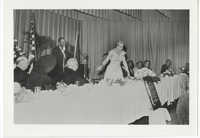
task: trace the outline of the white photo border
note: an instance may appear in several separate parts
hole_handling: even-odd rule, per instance
[[[64,0],[35,0],[31,1],[25,0],[19,0],[15,1],[11,0],[5,0],[3,7],[4,8],[3,15],[4,15],[3,20],[3,37],[4,35],[3,52],[4,56],[3,63],[3,81],[2,83],[4,87],[3,91],[4,121],[4,135],[7,136],[196,136],[197,134],[198,120],[197,116],[198,110],[197,111],[198,105],[197,103],[198,99],[198,78],[199,74],[198,69],[198,51],[199,53],[198,44],[198,40],[197,36],[198,30],[197,20],[198,12],[198,0],[167,0],[163,1],[159,0],[125,0],[121,1],[111,0],[103,0],[99,1],[93,0],[70,0],[72,1]],[[13,27],[13,9],[189,9],[190,11],[190,72],[191,76],[190,81],[190,125],[142,125],[138,126],[130,125],[76,125],[45,125],[47,124],[35,125],[30,124],[28,125],[19,125],[14,124],[13,114],[14,116],[13,107],[13,62]]]

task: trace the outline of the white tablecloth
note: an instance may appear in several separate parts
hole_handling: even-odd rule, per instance
[[[24,101],[20,103],[16,103],[14,107],[14,117],[15,123],[57,123],[80,124],[127,124],[136,120],[143,116],[148,115],[152,111],[150,102],[149,101],[143,81],[138,81],[129,81],[123,86],[113,86],[91,85],[87,85],[79,87],[72,87],[64,89],[62,94],[61,90],[49,92],[44,92],[34,95],[26,96]]]
[[[158,95],[160,99],[162,104],[166,103],[164,102],[169,102],[169,103],[174,101],[175,99],[179,98],[179,97],[187,92],[187,88],[189,84],[189,79],[187,75],[182,73],[182,74],[175,75],[172,77],[162,77],[161,80],[158,84],[155,83],[156,88],[158,93]]]

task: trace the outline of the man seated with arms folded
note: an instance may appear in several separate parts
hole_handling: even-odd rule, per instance
[[[33,67],[30,65],[33,65],[29,63],[31,63],[33,58],[35,57],[33,56],[32,58],[32,55],[28,57],[30,58],[28,59],[23,55],[21,56],[19,56],[16,60],[15,62],[16,66],[14,70],[14,82],[15,82],[19,83],[22,87],[26,87],[27,85],[27,81],[29,77],[29,75],[31,72]]]

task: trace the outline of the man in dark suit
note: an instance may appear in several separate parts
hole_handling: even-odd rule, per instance
[[[78,81],[82,86],[85,83],[87,83],[87,81],[81,77],[78,71],[78,63],[76,59],[71,57],[73,57],[73,55],[67,51],[65,45],[65,41],[63,37],[60,37],[58,40],[58,47],[55,47],[52,52],[52,54],[56,59],[56,65],[53,70],[49,73],[49,76],[53,79],[55,84],[58,82],[62,81],[67,84],[73,84],[77,82]]]
[[[24,56],[19,57],[16,61],[16,68],[14,70],[14,82],[18,82],[21,86],[26,87],[27,80],[29,76],[27,70],[29,64],[28,59]]]
[[[171,72],[172,72],[171,65],[172,67],[172,63],[170,59],[167,59],[165,63],[165,64],[162,65],[161,69],[161,73],[165,73],[167,70]]]
[[[63,75],[63,82],[67,84],[67,85],[72,84],[82,85],[86,83],[88,83],[88,81],[81,76],[78,69],[79,67],[79,65],[76,59],[75,58],[71,58],[67,61],[65,71]]]
[[[56,65],[54,69],[49,73],[49,75],[55,82],[55,83],[59,81],[63,80],[63,76],[65,64],[66,60],[67,60],[71,57],[73,56],[66,50],[65,44],[65,40],[64,37],[60,37],[58,40],[58,46],[53,49],[52,51],[52,55],[54,55],[56,59]]]

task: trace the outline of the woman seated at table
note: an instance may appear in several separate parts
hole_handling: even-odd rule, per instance
[[[148,68],[148,69],[152,70],[151,67],[151,61],[149,60],[145,60],[144,63],[144,67]]]
[[[122,41],[118,41],[117,44],[116,48],[112,49],[108,54],[108,55],[101,65],[97,68],[97,71],[101,71],[108,62],[110,61],[110,62],[106,69],[104,76],[104,81],[108,83],[108,84],[112,84],[117,82],[121,82],[124,81],[123,72],[122,73],[121,62],[122,62],[127,73],[128,78],[130,76],[130,72],[129,72],[127,63],[126,62],[125,57],[126,51],[125,53],[123,49],[124,47],[124,43]]]
[[[138,70],[143,68],[144,66],[144,65],[142,61],[138,61],[137,63],[136,61],[136,67],[134,68],[134,72],[136,72]]]
[[[166,63],[162,65],[161,70],[161,76],[173,76],[174,74],[174,72],[172,68],[172,61],[169,59],[168,59],[164,62]]]
[[[141,61],[139,61],[138,64],[138,68],[135,72],[135,78],[138,79],[142,79],[147,76],[155,77],[156,75],[150,68],[150,61],[148,61],[144,62],[145,64],[145,66],[141,66],[143,65],[143,62]]]

